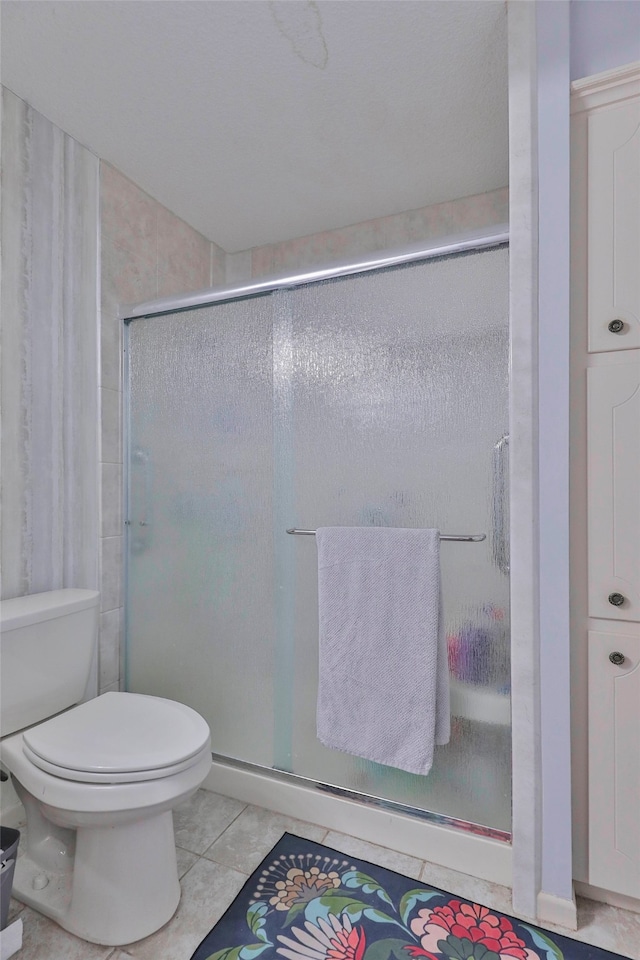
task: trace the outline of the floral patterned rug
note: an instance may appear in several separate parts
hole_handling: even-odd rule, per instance
[[[541,929],[372,864],[352,858],[319,844],[286,833],[244,886],[236,899],[193,954],[192,960],[317,960],[514,960],[622,960],[620,955]]]

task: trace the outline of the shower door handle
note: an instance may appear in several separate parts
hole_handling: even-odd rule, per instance
[[[492,548],[494,561],[503,574],[508,575],[510,570],[509,539],[509,532],[506,511],[508,500],[508,467],[507,463],[509,442],[509,434],[505,433],[495,444],[493,450],[493,500],[492,504],[493,522]]]

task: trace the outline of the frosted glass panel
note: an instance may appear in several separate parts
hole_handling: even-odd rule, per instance
[[[315,737],[315,697],[317,686],[317,559],[312,538],[292,537],[285,547],[295,555],[295,578],[282,589],[294,601],[295,671],[291,769],[302,775],[447,815],[510,830],[510,782],[508,580],[493,563],[491,530],[494,493],[494,447],[507,428],[508,390],[507,254],[502,250],[399,268],[299,289],[295,298],[279,295],[278,314],[291,315],[292,345],[290,352],[290,451],[275,450],[277,469],[282,453],[283,485],[288,489],[291,506],[289,526],[366,525],[437,527],[445,533],[487,533],[483,543],[442,543],[441,557],[446,626],[454,684],[454,720],[450,745],[437,749],[435,765],[429,777],[414,776],[325,748]]]
[[[504,480],[508,407],[508,253],[502,248],[342,278],[130,324],[130,381],[128,639],[128,688],[182,699],[200,711],[212,726],[213,751],[450,817],[510,831],[509,611],[506,566]],[[452,686],[452,735],[450,745],[438,749],[429,777],[414,776],[322,747],[315,735],[318,648],[317,559],[314,537],[287,536],[285,528],[343,524],[436,527],[447,533],[487,533],[484,543],[442,543],[442,578]]]
[[[200,310],[132,322],[129,328],[130,404],[128,604],[128,685],[131,690],[174,698],[195,707],[211,725],[214,751],[271,766],[273,747],[273,697],[269,679],[273,673],[272,377],[270,306],[268,298],[257,298]]]

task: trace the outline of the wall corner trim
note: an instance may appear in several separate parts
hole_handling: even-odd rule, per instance
[[[540,923],[552,923],[570,930],[578,930],[576,899],[574,890],[571,899],[563,898],[541,891],[537,895],[537,918]]]

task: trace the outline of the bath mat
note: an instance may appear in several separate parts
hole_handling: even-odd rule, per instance
[[[198,947],[190,960],[384,960],[576,960],[621,960],[621,955],[544,930],[378,866],[345,855],[327,847],[286,833],[249,879],[230,907]]]

